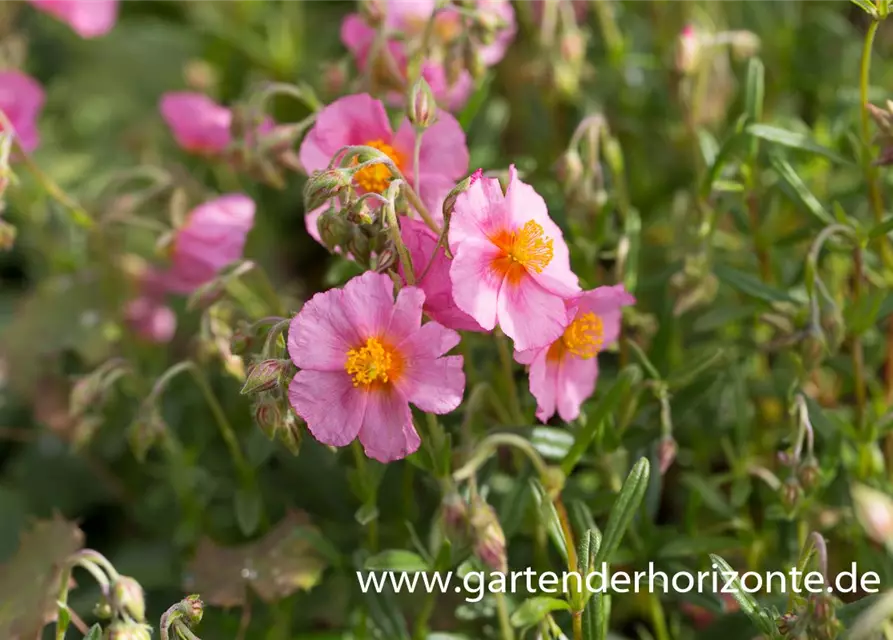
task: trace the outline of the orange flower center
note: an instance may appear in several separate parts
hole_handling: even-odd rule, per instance
[[[387,189],[393,177],[389,168],[384,163],[378,163],[359,170],[354,176],[354,180],[358,186],[368,192],[382,193]],[[365,146],[373,147],[388,156],[398,168],[402,170],[402,155],[390,145],[380,139],[365,142]]]
[[[601,317],[592,312],[588,312],[576,318],[566,329],[561,338],[552,344],[547,354],[547,358],[551,360],[559,359],[566,353],[582,359],[590,359],[596,356],[604,347],[604,326]]]
[[[403,368],[402,357],[394,348],[375,337],[367,339],[363,346],[348,351],[344,370],[353,377],[353,386],[366,388],[379,387],[397,380]]]
[[[462,24],[458,15],[446,15],[442,14],[435,20],[434,31],[439,41],[444,44],[449,44],[458,39],[462,32]]]
[[[490,240],[503,252],[493,263],[493,268],[498,272],[508,277],[511,283],[516,284],[526,272],[533,271],[540,274],[553,258],[553,240],[543,234],[543,227],[531,219],[520,230],[500,232]]]

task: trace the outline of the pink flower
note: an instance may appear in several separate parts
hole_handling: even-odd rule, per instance
[[[569,254],[560,229],[550,218],[544,200],[530,186],[519,180],[512,165],[507,189],[504,195],[499,180],[479,177],[457,199],[449,230],[450,247],[454,257],[450,269],[454,300],[459,308],[471,316],[486,330],[492,330],[498,324],[506,334],[514,340],[516,350],[522,351],[547,345],[561,336],[566,324],[565,299],[579,292],[578,280],[570,269]]]
[[[538,402],[536,416],[545,423],[557,411],[562,420],[568,422],[578,418],[582,403],[594,392],[598,375],[597,354],[619,338],[621,319],[621,307],[635,303],[635,298],[624,290],[622,285],[600,287],[580,294],[566,301],[566,317],[563,334],[551,344],[538,348],[515,353],[515,361],[529,366],[529,389]]]
[[[160,104],[160,111],[180,147],[192,153],[215,155],[226,149],[231,141],[231,131],[232,112],[227,108],[216,103],[204,94],[192,92],[171,92],[163,95]]]
[[[12,125],[17,141],[24,150],[30,154],[39,144],[39,135],[36,125],[36,121],[45,101],[45,95],[43,90],[36,80],[18,71],[5,71],[0,73],[0,109]],[[0,131],[3,131],[3,124],[0,122]]]
[[[159,300],[146,296],[140,296],[127,303],[125,310],[125,318],[128,324],[135,333],[146,341],[156,343],[168,343],[172,338],[176,329],[176,316],[172,309]]]
[[[420,288],[406,287],[400,290],[395,303],[392,282],[387,275],[368,272],[349,281],[343,288],[316,294],[292,320],[288,335],[288,349],[293,362],[301,369],[289,385],[289,399],[296,413],[305,420],[312,435],[323,444],[342,448],[358,437],[368,456],[382,462],[397,460],[415,452],[421,443],[413,424],[409,402],[425,412],[444,414],[454,410],[461,403],[465,382],[462,356],[442,356],[459,343],[459,334],[434,322],[420,324],[425,295]]]
[[[104,35],[110,31],[117,20],[118,8],[118,0],[27,0],[38,9],[58,19],[67,24],[79,35],[83,38],[93,38]]]
[[[438,121],[424,133],[420,150],[418,167],[413,166],[415,134],[412,126],[406,118],[395,134],[391,128],[384,105],[367,94],[357,94],[343,97],[333,102],[319,112],[315,124],[307,134],[300,148],[300,162],[307,173],[325,169],[338,150],[348,145],[364,145],[376,148],[391,158],[409,182],[415,185],[415,175],[419,173],[420,197],[433,216],[439,220],[442,216],[442,201],[460,178],[467,174],[469,159],[464,133],[455,118],[447,112],[440,112]],[[354,182],[360,192],[384,192],[390,183],[390,172],[383,164],[361,169],[354,176]],[[319,242],[319,237],[316,222],[324,207],[306,214],[307,231]]]
[[[165,274],[151,268],[146,270],[138,276],[138,295],[127,303],[124,312],[124,317],[127,323],[136,334],[147,341],[157,343],[165,343],[170,341],[175,333],[177,321],[174,311],[163,302],[167,288],[167,279]]]
[[[213,280],[222,269],[242,257],[247,235],[253,226],[255,211],[254,201],[242,194],[227,194],[202,204],[191,211],[184,225],[177,231],[173,242],[171,258],[172,264],[165,277],[169,290],[180,293],[191,293],[204,284]]]
[[[400,221],[402,239],[409,252],[417,280],[416,285],[424,291],[425,295],[424,311],[434,320],[453,330],[483,331],[480,325],[470,316],[456,306],[452,292],[452,286],[449,274],[450,264],[441,246],[438,250],[429,269],[427,268],[437,243],[438,237],[421,221],[404,217]],[[402,265],[398,270],[403,277]]]

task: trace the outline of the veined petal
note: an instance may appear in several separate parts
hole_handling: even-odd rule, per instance
[[[352,279],[344,286],[342,303],[344,307],[344,312],[356,329],[357,334],[362,338],[383,335],[389,327],[394,306],[393,283],[387,275],[373,272],[367,272]]]
[[[401,393],[413,404],[423,411],[438,414],[445,414],[456,409],[461,403],[465,386],[465,379],[462,356],[448,356],[435,359],[418,359],[407,361],[397,386]]]
[[[379,390],[364,394],[367,398],[365,414],[359,436],[367,456],[384,463],[404,458],[417,450],[420,444],[420,438],[412,423],[412,416],[407,399],[397,390],[392,388]]]
[[[497,316],[500,327],[513,340],[516,351],[523,351],[549,345],[561,336],[566,326],[567,316],[564,299],[542,288],[530,278],[522,278],[518,283],[510,283],[507,278],[497,298]]]
[[[297,373],[290,384],[288,392],[290,402],[296,413],[307,422],[307,426],[314,438],[324,444],[338,447],[347,445],[355,439],[363,424],[369,394],[354,388],[350,377],[345,371],[322,371],[302,370]]]
[[[574,421],[579,416],[581,406],[594,392],[598,375],[598,362],[596,358],[584,359],[569,355],[560,359],[559,373],[557,383],[557,405],[559,417],[566,422]]]
[[[496,326],[497,312],[497,303],[504,276],[492,268],[492,264],[501,254],[500,250],[490,242],[473,239],[468,239],[459,246],[450,267],[450,278],[452,283],[454,300],[459,309],[470,315],[485,330],[491,330]]]
[[[314,295],[293,318],[290,324],[287,341],[288,352],[292,360],[298,368],[325,371],[343,371],[348,351],[362,341],[353,320],[345,313],[343,302],[343,292],[336,289]]]

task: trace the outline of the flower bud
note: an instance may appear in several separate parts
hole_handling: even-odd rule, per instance
[[[344,169],[329,169],[314,173],[305,184],[304,193],[305,211],[311,211],[321,206],[331,199],[346,191],[351,185],[350,175]]]
[[[474,536],[474,552],[480,560],[495,570],[503,573],[507,572],[507,557],[505,536],[493,507],[477,497],[472,504],[470,520]]]
[[[475,80],[480,80],[485,74],[487,69],[477,48],[470,41],[465,48],[464,55],[464,66],[470,74]]]
[[[752,57],[757,54],[761,45],[760,39],[755,33],[744,30],[731,32],[731,39],[730,43],[733,56],[738,59],[746,59]]]
[[[893,499],[881,492],[863,485],[855,485],[852,490],[852,495],[855,513],[870,539],[879,543],[890,544],[893,540]]]
[[[346,246],[347,251],[351,254],[358,263],[362,265],[368,265],[370,261],[372,249],[370,239],[359,227],[352,227]]]
[[[818,484],[821,478],[819,465],[814,457],[810,456],[802,464],[798,472],[798,476],[801,484],[807,490],[815,488]]]
[[[668,470],[675,460],[678,449],[677,442],[670,434],[661,439],[658,448],[658,455],[660,475],[665,475]]]
[[[566,476],[560,467],[554,466],[549,466],[542,477],[542,481],[547,494],[552,500],[560,494],[564,487],[566,480]]]
[[[702,46],[700,37],[697,33],[692,25],[687,25],[678,36],[677,43],[675,65],[677,71],[683,74],[691,74],[697,67],[699,61]]]
[[[271,440],[276,436],[283,423],[282,411],[279,402],[269,394],[261,394],[258,398],[254,405],[254,418],[257,425],[266,436]]]
[[[558,160],[555,165],[555,169],[556,175],[566,193],[573,192],[579,187],[584,176],[584,165],[581,157],[578,151],[574,149],[568,149]]]
[[[469,524],[469,512],[467,502],[457,493],[454,492],[444,497],[441,506],[441,511],[446,532],[448,538],[460,538],[468,534]]]
[[[346,66],[343,62],[328,62],[323,64],[322,69],[322,87],[325,94],[329,96],[338,96],[343,94],[349,78]]]
[[[317,228],[321,239],[324,245],[331,251],[345,244],[349,238],[352,230],[351,226],[341,213],[331,207],[320,215],[317,221]]]
[[[790,478],[780,487],[780,498],[782,503],[786,508],[791,509],[797,505],[802,495],[802,488],[799,482],[796,478]]]
[[[468,190],[482,175],[482,169],[478,169],[472,174],[458,183],[446,196],[442,208],[442,212],[445,220],[451,216],[457,199],[460,194]]]
[[[296,456],[300,453],[300,449],[302,444],[305,424],[292,412],[286,408],[287,413],[282,423],[282,427],[278,432],[278,439],[292,454]]]
[[[348,222],[355,224],[372,224],[374,220],[371,209],[368,204],[368,198],[362,197],[351,203],[344,213]]]
[[[291,361],[280,359],[268,359],[254,364],[249,370],[244,384],[240,393],[244,395],[257,393],[271,390],[281,386],[286,382],[291,370]]]
[[[130,622],[121,621],[119,620],[112,623],[105,631],[103,636],[105,640],[151,640],[151,628],[147,625]]]
[[[203,603],[199,595],[193,594],[181,601],[182,610],[185,616],[187,624],[191,627],[195,626],[200,623],[203,617]]]
[[[410,121],[417,129],[424,130],[431,126],[437,121],[438,115],[437,105],[435,99],[428,83],[422,76],[411,89],[408,115]]]
[[[121,575],[115,580],[111,586],[111,604],[113,608],[120,612],[125,614],[137,622],[142,622],[145,618],[145,602],[143,589],[137,581],[130,577]]]

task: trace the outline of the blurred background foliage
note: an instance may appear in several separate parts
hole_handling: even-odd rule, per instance
[[[581,501],[601,523],[632,461],[641,454],[655,462],[643,513],[614,563],[633,568],[653,560],[666,568],[704,568],[715,551],[740,568],[774,570],[794,561],[809,529],[827,537],[832,573],[855,560],[890,584],[893,565],[878,545],[868,541],[851,514],[850,485],[855,479],[889,491],[890,451],[881,443],[889,430],[886,321],[893,310],[888,277],[871,245],[865,256],[870,281],[862,301],[852,298],[852,254],[845,242],[830,242],[819,267],[834,307],[822,302],[820,326],[811,325],[806,251],[836,214],[872,229],[859,143],[859,64],[869,17],[851,2],[803,1],[652,2],[591,3],[580,26],[586,36],[585,59],[571,70],[543,40],[530,3],[517,3],[520,32],[502,64],[490,71],[458,118],[466,129],[474,166],[500,170],[513,162],[546,199],[553,216],[569,233],[576,271],[587,287],[623,279],[639,299],[627,334],[638,344],[602,356],[600,389],[583,410],[590,417],[624,365],[636,361],[644,372],[598,429],[596,441],[565,490],[566,501]],[[351,558],[366,536],[343,459],[307,437],[297,458],[261,434],[237,380],[212,358],[201,362],[260,479],[265,515],[256,534],[246,536],[233,503],[238,493],[228,456],[199,389],[184,376],[171,383],[163,405],[164,418],[182,446],[177,463],[156,454],[137,465],[124,435],[142,392],[110,399],[100,425],[80,425],[67,411],[71,381],[121,351],[120,313],[129,285],[96,255],[153,254],[154,237],[125,227],[87,235],[25,170],[10,195],[6,217],[20,229],[14,249],[0,256],[3,390],[0,412],[0,558],[11,558],[31,520],[60,514],[77,522],[89,545],[146,588],[151,621],[188,591],[209,592],[210,601],[251,608],[208,607],[200,634],[207,638],[233,637],[246,619],[249,638],[334,639],[360,615]],[[244,190],[259,204],[246,255],[264,266],[279,292],[294,302],[345,280],[352,266],[329,256],[304,231],[301,176],[290,176],[283,190],[262,186],[179,152],[157,112],[161,93],[186,87],[206,92],[225,104],[244,98],[263,80],[310,84],[324,102],[345,93],[354,71],[338,38],[340,21],[355,3],[235,0],[226,2],[123,2],[118,26],[103,38],[87,42],[18,1],[0,4],[3,58],[37,77],[48,91],[36,163],[98,218],[104,215],[108,180],[130,167],[160,165],[214,191]],[[526,466],[491,469],[487,482],[507,535],[512,566],[559,567],[530,505]],[[413,474],[414,462],[389,465],[377,495],[382,548],[411,546],[407,520],[425,538],[439,503],[438,488]],[[274,544],[275,524],[293,509],[310,515],[305,538],[288,569],[300,589],[286,596],[259,587],[244,593],[238,576],[226,571]],[[588,198],[573,198],[556,169],[579,122],[601,113],[611,134],[596,164],[602,183]],[[173,363],[200,352],[200,314],[180,304],[178,337],[167,347],[127,344],[126,356],[149,382]],[[791,387],[805,392],[815,434],[820,481],[807,488],[776,459],[797,438]],[[681,74],[676,60],[679,35],[688,23],[705,33],[750,32],[741,45],[716,49],[700,81]],[[749,109],[746,83],[754,54],[763,62],[764,96],[756,121],[775,127],[753,148],[754,134],[716,161]],[[674,638],[751,638],[755,633],[734,613],[697,633],[685,608],[671,596],[665,603]],[[472,607],[444,597],[432,625],[482,637],[492,602]],[[876,43],[869,98],[879,103],[889,96],[893,31],[882,23]],[[645,594],[614,599],[614,628],[632,638],[651,619]],[[858,418],[850,337],[863,344],[869,398]],[[473,376],[485,380],[499,370],[491,346],[471,339]],[[558,460],[569,445],[559,429],[532,433],[544,456]],[[679,445],[674,464],[665,475],[656,472],[661,443],[671,436]],[[97,594],[86,582],[70,596],[75,610],[88,611]],[[309,112],[284,99],[275,105],[277,120],[297,121]],[[781,479],[779,488],[760,480],[762,468]],[[484,413],[472,425],[482,433],[494,422]],[[164,220],[167,201],[153,201],[155,217]],[[419,611],[418,598],[400,603],[405,612]],[[889,200],[889,178],[882,170],[882,193]],[[524,410],[532,416],[533,401],[524,391]],[[718,602],[705,596],[696,604],[716,608]]]

